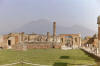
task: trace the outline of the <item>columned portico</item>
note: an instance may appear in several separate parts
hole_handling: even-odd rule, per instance
[[[68,47],[69,46],[74,49],[77,48],[79,48],[81,45],[81,35],[79,34],[60,34],[61,40],[63,39],[62,44],[62,45],[66,45]]]

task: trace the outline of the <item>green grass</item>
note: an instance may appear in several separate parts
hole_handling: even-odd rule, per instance
[[[84,65],[90,64],[94,64],[95,62],[95,60],[87,55],[87,54],[82,51],[78,49],[74,50],[67,50],[53,49],[31,49],[33,50],[22,51],[8,50],[0,50],[0,65],[11,63],[17,62],[23,59],[25,61],[35,64],[47,65],[58,66],[68,66],[77,65],[86,64]],[[17,66],[21,66],[20,64],[18,65],[14,65]],[[29,65],[23,65],[26,66],[31,66]]]

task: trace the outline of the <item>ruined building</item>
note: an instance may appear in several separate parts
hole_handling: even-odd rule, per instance
[[[53,25],[53,35],[49,33],[51,32],[47,32],[47,35],[37,34],[32,33],[34,34],[25,34],[24,32],[18,33],[12,33],[5,35],[1,36],[0,39],[0,46],[1,48],[10,49],[21,49],[25,48],[29,49],[38,48],[61,48],[61,46],[65,45],[67,47],[71,47],[76,48],[80,46],[81,46],[81,38],[80,34],[61,34],[57,35],[56,32],[56,22],[54,22]]]
[[[88,36],[84,38],[86,39],[82,40],[82,45],[86,47],[93,47],[98,48],[99,53],[100,51],[100,17],[99,15],[97,19],[98,29],[98,34],[93,35],[95,36],[90,37]]]
[[[82,40],[82,45],[85,47],[93,47],[98,48],[98,35],[96,34],[91,37],[92,36],[87,36],[83,39],[85,40]]]

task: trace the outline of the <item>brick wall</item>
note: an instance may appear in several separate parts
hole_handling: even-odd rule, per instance
[[[53,47],[49,44],[27,44],[27,48],[30,49],[45,49]]]
[[[21,50],[26,49],[41,49],[54,48],[61,48],[61,45],[59,44],[55,44],[53,45],[52,43],[48,42],[32,42],[34,43],[30,43],[18,44],[13,46],[13,49]]]

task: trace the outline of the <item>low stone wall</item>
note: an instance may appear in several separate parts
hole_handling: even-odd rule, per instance
[[[49,44],[27,44],[27,49],[45,49],[43,48],[47,49],[45,48],[51,48],[53,47]]]
[[[33,42],[31,43],[27,43],[17,44],[13,46],[13,49],[19,50],[32,49],[41,49],[54,48],[61,48],[61,44],[57,43],[44,42]]]
[[[57,49],[61,48],[61,44],[56,44],[55,43],[54,48],[59,48]]]
[[[82,50],[87,54],[93,58],[97,60],[100,60],[100,55],[99,55],[95,53],[93,53],[87,50],[88,49],[81,48],[81,50]]]

